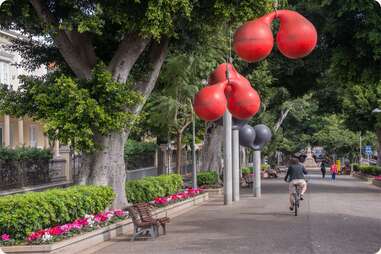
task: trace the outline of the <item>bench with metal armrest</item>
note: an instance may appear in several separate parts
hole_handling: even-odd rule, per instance
[[[141,220],[143,222],[151,222],[156,223],[157,226],[161,226],[163,230],[163,233],[165,236],[166,232],[166,224],[170,222],[170,218],[166,217],[156,218],[153,217],[151,211],[151,205],[148,203],[138,203],[140,204],[135,204],[134,207],[138,212]]]

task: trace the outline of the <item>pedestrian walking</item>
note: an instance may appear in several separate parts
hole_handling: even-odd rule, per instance
[[[326,172],[326,168],[325,163],[323,160],[321,163],[321,168],[322,178],[325,179]]]
[[[336,176],[338,171],[337,166],[334,162],[331,166],[330,170],[331,174],[331,180],[334,181],[336,180]]]

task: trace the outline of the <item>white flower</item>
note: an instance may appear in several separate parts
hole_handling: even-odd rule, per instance
[[[87,219],[94,219],[94,216],[92,215],[85,214],[87,215],[83,216]]]
[[[42,241],[45,242],[52,240],[53,237],[48,233],[46,232],[42,237]]]

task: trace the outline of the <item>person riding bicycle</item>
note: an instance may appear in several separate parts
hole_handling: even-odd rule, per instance
[[[292,195],[294,188],[295,184],[296,185],[301,188],[301,200],[303,200],[303,196],[307,189],[307,183],[304,176],[307,172],[303,165],[300,164],[298,159],[294,158],[290,160],[290,165],[288,168],[287,173],[284,180],[289,183],[289,199],[290,205],[289,207],[292,212],[293,208],[293,200]]]

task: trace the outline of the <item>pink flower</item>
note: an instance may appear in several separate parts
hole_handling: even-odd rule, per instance
[[[30,234],[27,238],[28,241],[33,241],[39,239],[44,235],[46,231],[44,230],[41,230],[34,232]]]
[[[156,204],[162,205],[166,205],[168,203],[168,199],[164,197],[159,197],[155,199],[154,202]]]
[[[124,217],[125,216],[125,212],[121,210],[115,210],[114,212],[115,216],[120,217]]]
[[[1,235],[1,240],[4,241],[9,241],[10,239],[10,235],[4,233],[4,234]]]

